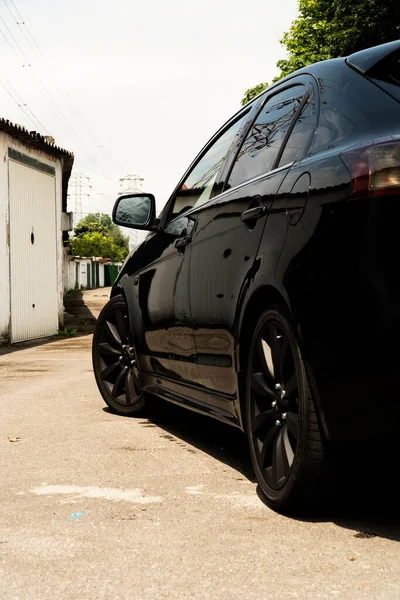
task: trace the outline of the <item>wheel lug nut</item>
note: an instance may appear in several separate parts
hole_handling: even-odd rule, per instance
[[[119,361],[122,362],[123,361],[123,357],[122,354],[119,358]]]
[[[283,388],[281,391],[281,395],[282,399],[286,394],[286,392]]]
[[[276,408],[277,404],[278,403],[274,400],[273,402],[272,400],[271,406],[272,408]]]
[[[282,418],[283,420],[287,418],[286,417],[287,413],[283,413],[282,416]]]
[[[281,426],[281,421],[280,420],[276,420],[275,423],[275,424],[277,427]]]
[[[277,390],[281,390],[282,386],[282,385],[278,383],[276,384],[275,385],[275,389]]]
[[[134,366],[136,361],[135,360],[131,360],[130,364],[133,366],[133,364]]]

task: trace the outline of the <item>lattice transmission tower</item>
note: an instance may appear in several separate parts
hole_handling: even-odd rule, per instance
[[[69,197],[72,201],[74,216],[74,226],[81,220],[83,215],[82,204],[84,198],[90,200],[92,188],[89,177],[80,172],[76,172],[71,177],[69,184],[69,191],[70,189]]]

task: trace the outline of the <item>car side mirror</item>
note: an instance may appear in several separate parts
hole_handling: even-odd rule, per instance
[[[155,219],[155,197],[151,194],[140,193],[138,194],[127,194],[119,197],[116,201],[113,209],[112,218],[115,224],[134,229],[153,231],[158,229],[159,223],[159,219]]]

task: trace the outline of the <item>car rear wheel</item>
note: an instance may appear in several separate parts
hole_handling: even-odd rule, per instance
[[[94,373],[99,390],[107,405],[116,413],[127,416],[137,415],[145,405],[145,399],[142,393],[139,378],[137,360],[130,327],[127,306],[125,300],[121,295],[110,300],[103,309],[99,316],[93,337],[92,354]]]
[[[287,319],[276,310],[266,310],[261,316],[257,324],[250,349],[247,373],[246,402],[246,419],[251,459],[257,480],[267,502],[272,508],[284,512],[296,512],[315,503],[321,490],[324,450],[321,432],[300,350],[293,332]]]

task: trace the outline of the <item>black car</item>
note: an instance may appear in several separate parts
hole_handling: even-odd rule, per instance
[[[400,430],[400,264],[399,260],[400,186],[400,41],[361,51],[349,57],[313,64],[274,84],[234,115],[200,152],[175,189],[159,218],[155,218],[155,200],[151,194],[125,195],[116,200],[113,217],[116,224],[150,231],[144,242],[128,257],[113,287],[110,300],[99,317],[93,341],[93,365],[100,392],[110,408],[122,415],[134,415],[142,409],[148,396],[154,395],[216,418],[247,431],[254,472],[270,506],[278,510],[293,510],[318,498],[328,443]]]

